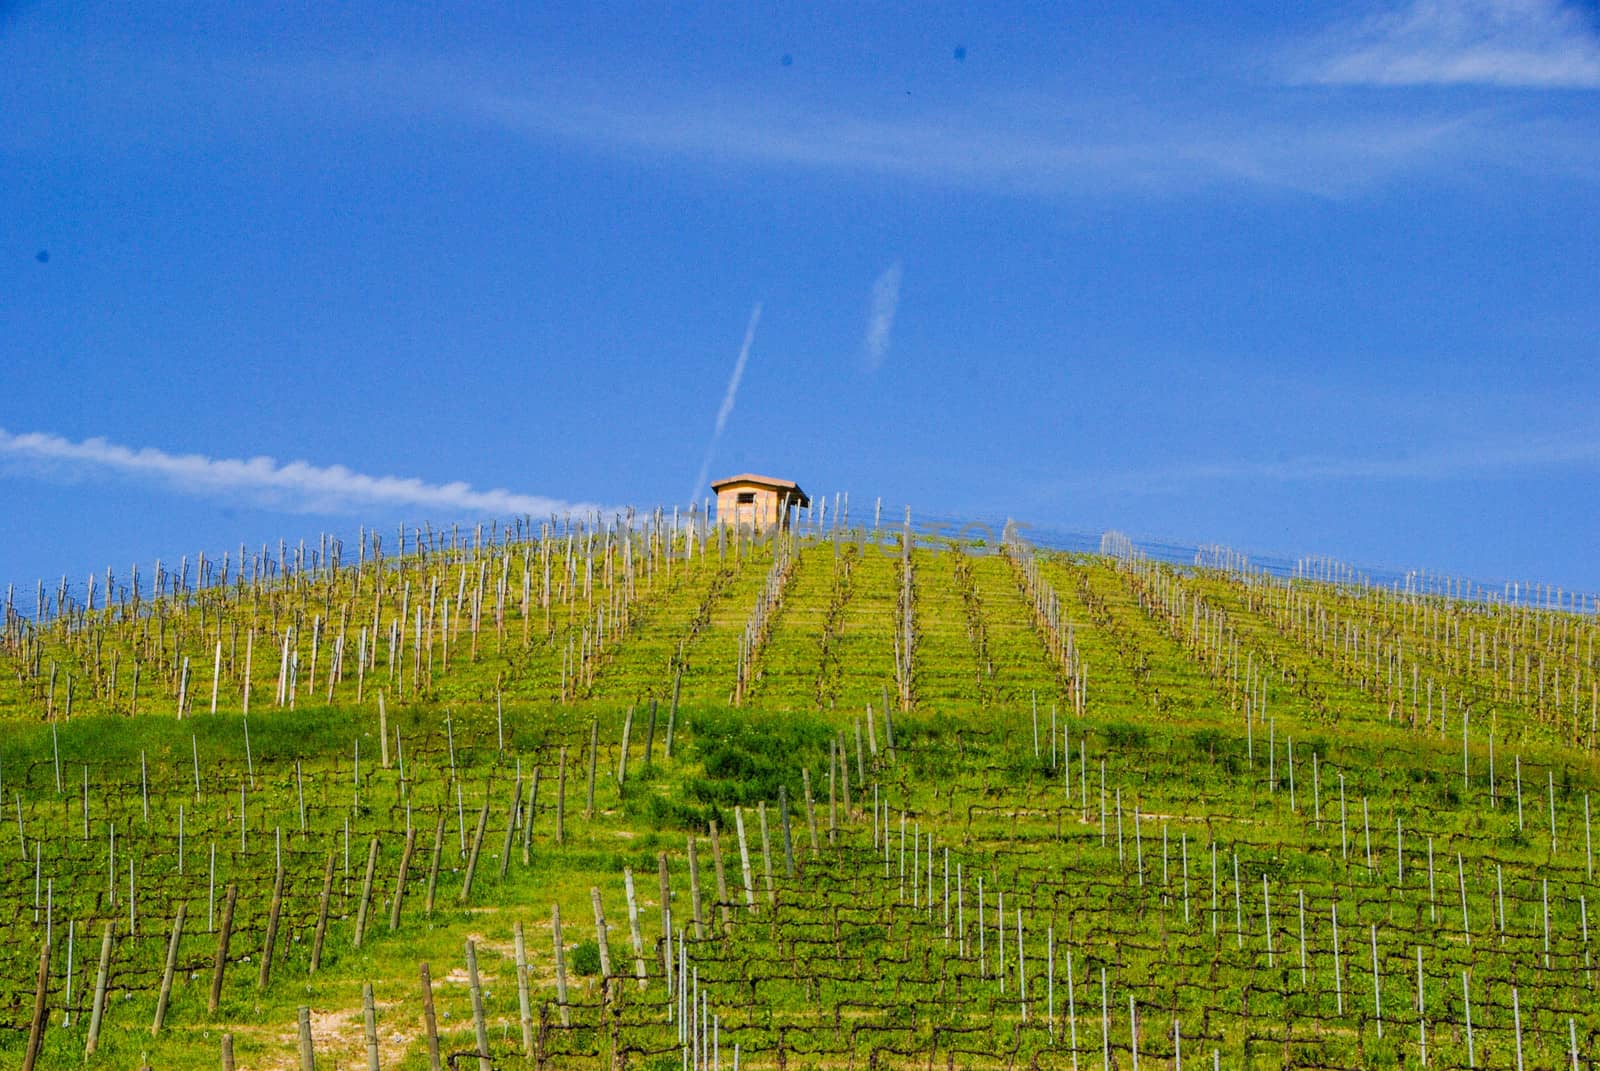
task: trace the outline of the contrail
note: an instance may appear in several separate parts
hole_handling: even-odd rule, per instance
[[[896,261],[878,277],[873,286],[872,299],[865,342],[869,369],[876,370],[881,366],[887,354],[898,303],[903,270],[901,262]]]
[[[706,450],[700,471],[688,498],[690,502],[698,501],[706,485],[715,450],[734,407],[743,372],[752,346],[755,333],[762,311],[762,304],[758,301],[752,309],[747,328],[726,392],[716,418],[713,434]]]
[[[340,465],[317,466],[304,461],[281,463],[270,457],[214,458],[198,454],[174,454],[155,448],[130,448],[98,437],[76,442],[48,433],[13,434],[0,427],[0,460],[7,457],[42,465],[61,464],[100,468],[157,481],[177,490],[196,495],[243,493],[265,499],[269,505],[301,512],[347,512],[357,504],[418,506],[480,514],[538,516],[610,511],[606,508],[499,489],[479,490],[461,481],[437,485],[414,478],[358,473]]]

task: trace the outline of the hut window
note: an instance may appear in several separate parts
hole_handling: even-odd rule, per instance
[[[739,492],[737,498],[737,503],[743,505],[754,504],[756,496],[754,492]]]

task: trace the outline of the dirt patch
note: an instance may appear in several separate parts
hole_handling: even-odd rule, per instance
[[[319,1065],[338,1067],[365,1067],[367,1054],[363,1011],[359,1006],[352,1009],[324,1010],[312,1009],[309,1018],[313,1044]],[[377,1036],[381,1066],[397,1065],[408,1050],[412,1036],[418,1033],[411,1021],[413,1017],[405,1001],[375,1001]],[[284,1054],[281,1060],[268,1055],[269,1063],[258,1066],[273,1071],[299,1071],[299,1035],[296,1023],[286,1031],[239,1031],[270,1037],[276,1049]]]

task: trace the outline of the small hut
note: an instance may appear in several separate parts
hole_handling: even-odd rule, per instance
[[[712,482],[711,486],[717,497],[717,519],[721,525],[757,531],[789,528],[792,507],[807,508],[810,499],[794,481],[747,473]]]

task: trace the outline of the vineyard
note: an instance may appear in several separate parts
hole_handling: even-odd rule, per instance
[[[1600,785],[1600,674],[1595,606],[1564,594],[1377,582],[1324,562],[1281,577],[1219,548],[1174,565],[1109,536],[1097,555],[1049,550],[1019,536],[961,541],[890,527],[830,526],[764,539],[658,513],[627,525],[571,522],[452,530],[258,548],[7,596],[0,640],[0,900],[0,1066],[31,1068],[780,1068],[1591,1068],[1600,1052],[1600,1013],[1588,899],[1597,893],[1591,814]]]

